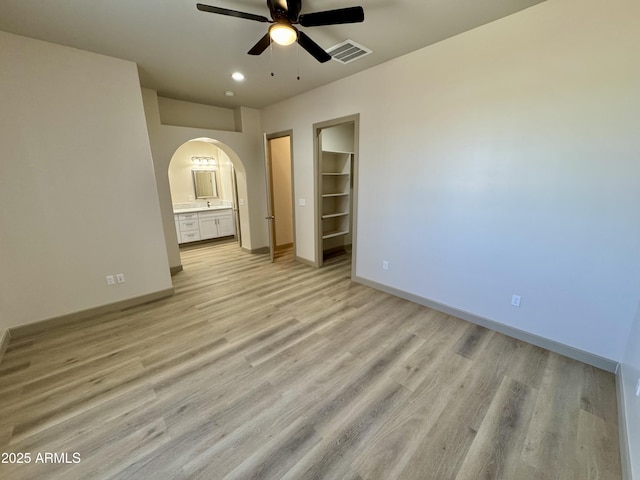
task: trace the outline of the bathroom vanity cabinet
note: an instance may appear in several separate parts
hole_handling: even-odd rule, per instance
[[[182,244],[197,241],[229,236],[233,236],[235,232],[232,209],[230,208],[214,208],[195,211],[180,211],[180,213],[174,213],[178,243]]]

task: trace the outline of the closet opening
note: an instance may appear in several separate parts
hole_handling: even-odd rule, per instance
[[[316,195],[316,263],[319,268],[332,258],[342,255],[351,255],[352,271],[355,257],[355,238],[356,216],[359,115],[352,115],[314,125],[314,138]]]

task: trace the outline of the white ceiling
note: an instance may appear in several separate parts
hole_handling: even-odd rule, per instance
[[[535,5],[544,0],[302,0],[302,14],[362,4],[365,12],[365,23],[307,28],[299,27],[325,49],[349,38],[373,50],[372,54],[345,66],[333,60],[322,65],[296,45],[287,47],[275,46],[258,57],[245,54],[267,31],[268,24],[201,12],[196,9],[196,2],[268,16],[266,0],[0,0],[0,30],[14,33],[133,61],[138,64],[142,86],[157,90],[161,96],[225,107],[243,106],[260,108],[370,67]],[[233,71],[242,71],[247,78],[240,84],[230,78]],[[235,97],[225,97],[225,90],[235,91]]]

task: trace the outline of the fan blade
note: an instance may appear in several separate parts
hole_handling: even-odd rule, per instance
[[[307,27],[353,23],[364,22],[364,11],[362,7],[358,6],[359,7],[352,7],[313,13],[305,14],[299,16],[299,24],[305,27]]]
[[[299,45],[321,63],[325,63],[331,59],[331,56],[326,52],[316,43],[302,31],[298,31],[298,40]]]
[[[272,22],[266,17],[254,14],[248,13],[217,7],[202,4],[198,3],[196,8],[201,11],[223,15],[256,21],[266,23]]]
[[[259,55],[265,51],[269,47],[270,43],[270,36],[267,32],[248,52],[248,54],[253,55]]]

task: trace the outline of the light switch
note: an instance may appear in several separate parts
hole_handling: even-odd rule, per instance
[[[302,207],[306,206],[306,199],[304,198],[299,198],[298,203],[299,206],[304,206]]]

